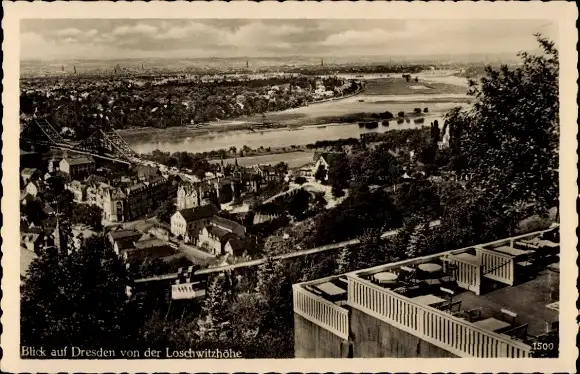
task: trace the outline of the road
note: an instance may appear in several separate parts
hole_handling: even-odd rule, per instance
[[[355,245],[359,243],[359,239],[353,239],[345,241],[321,246],[304,250],[273,256],[272,259],[277,260],[286,259],[334,250],[347,246]],[[259,265],[267,261],[267,257],[255,260],[236,264],[197,270],[194,274],[199,275],[214,273],[218,273],[239,268],[250,267]],[[178,274],[165,274],[167,275],[158,276],[136,280],[136,283],[144,283],[150,281],[155,281],[176,279]],[[390,230],[382,233],[381,236],[382,239],[396,234],[399,230]],[[430,223],[430,227],[437,226],[441,223],[437,220]],[[202,254],[207,255],[207,252]]]
[[[215,256],[205,252],[193,246],[183,243],[179,243],[179,250],[183,252],[191,261],[200,265],[207,265],[215,262]]]

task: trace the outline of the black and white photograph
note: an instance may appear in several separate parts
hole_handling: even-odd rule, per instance
[[[124,17],[108,18],[25,17],[19,20],[18,92],[14,92],[19,124],[19,313],[13,323],[19,325],[19,360],[152,360],[199,359],[410,358],[562,359],[561,330],[578,328],[571,319],[561,328],[560,254],[574,258],[575,237],[561,237],[562,212],[561,181],[575,182],[562,174],[561,141],[561,76],[562,22],[553,16],[509,19],[396,17],[368,18],[284,18],[283,11],[274,18],[198,18]],[[16,156],[2,168],[16,168]]]

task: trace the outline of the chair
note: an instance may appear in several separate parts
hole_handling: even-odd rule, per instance
[[[515,325],[517,315],[518,314],[514,312],[507,309],[501,309],[502,317],[502,318],[505,322],[509,322],[511,325]]]
[[[401,272],[400,276],[401,280],[402,281],[412,283],[416,283],[416,269],[406,266],[401,266],[400,268]]]
[[[472,322],[476,320],[481,319],[482,312],[482,308],[480,307],[479,307],[467,311],[469,321]]]
[[[460,311],[461,309],[462,300],[458,300],[456,301],[451,303],[449,309],[451,313],[455,313]]]
[[[510,336],[522,341],[526,339],[528,335],[527,332],[528,328],[528,324],[524,324],[510,329],[504,332],[503,333]]]
[[[460,312],[462,300],[458,300],[451,303],[444,303],[436,307],[436,309],[443,311],[447,311],[448,313],[452,314]]]

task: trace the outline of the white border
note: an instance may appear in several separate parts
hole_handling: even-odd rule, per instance
[[[382,2],[285,2],[230,2],[173,2],[129,3],[95,2],[87,3],[3,2],[4,16],[2,23],[4,34],[3,52],[4,90],[2,98],[4,108],[3,135],[3,186],[2,209],[4,224],[2,228],[3,250],[2,266],[4,271],[2,308],[3,350],[2,369],[11,372],[74,372],[135,372],[144,370],[170,372],[267,372],[309,371],[360,372],[396,371],[415,372],[472,372],[474,367],[486,372],[574,372],[577,355],[575,340],[577,332],[575,303],[577,299],[576,234],[577,219],[575,199],[578,195],[576,157],[577,107],[576,103],[577,85],[577,32],[575,24],[578,13],[574,3],[560,2],[493,2],[445,2],[390,3]],[[18,169],[13,166],[19,159],[18,137],[19,37],[19,19],[24,18],[88,18],[330,18],[353,19],[357,18],[392,19],[552,19],[559,23],[561,72],[560,89],[561,107],[560,111],[561,125],[560,203],[562,247],[561,270],[561,350],[559,359],[326,359],[264,360],[150,360],[126,361],[20,360],[19,355],[19,245],[18,198]]]

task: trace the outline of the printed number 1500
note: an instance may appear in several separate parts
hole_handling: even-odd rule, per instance
[[[547,343],[536,342],[532,343],[532,349],[537,350],[541,350],[546,351],[555,349],[554,348],[554,343]]]

